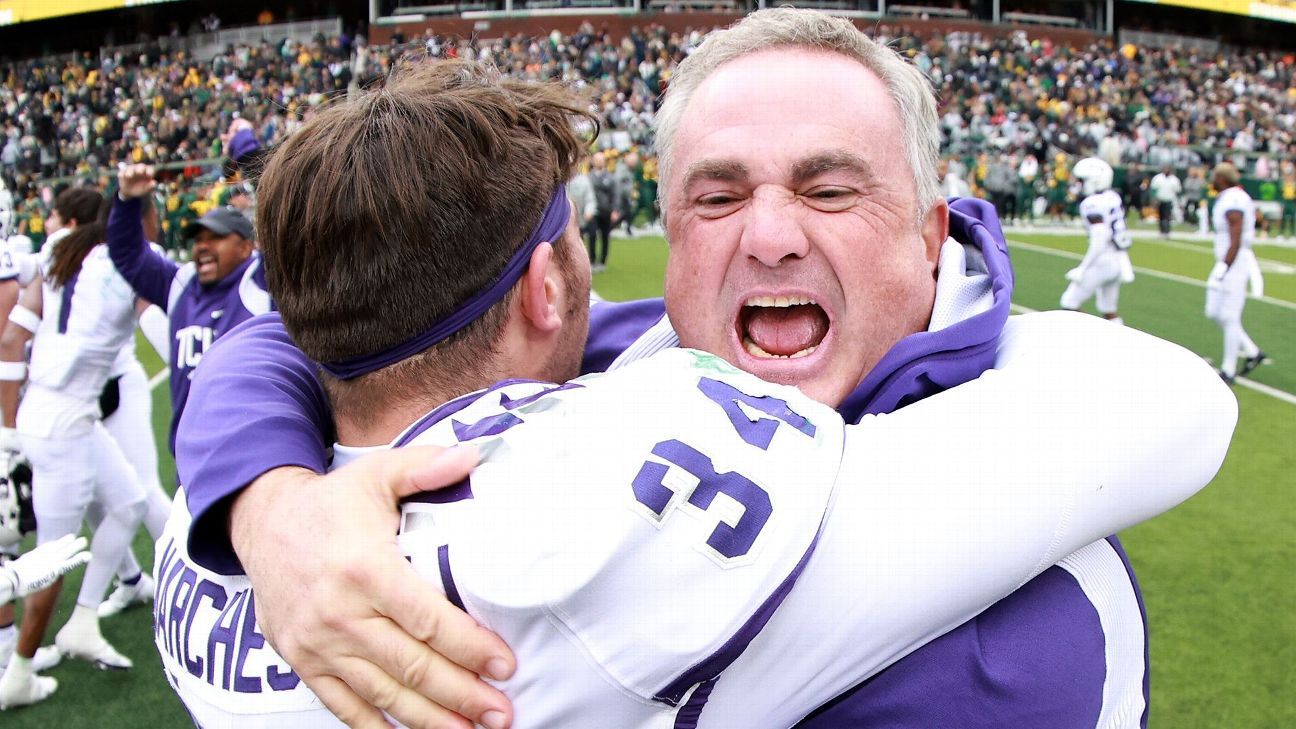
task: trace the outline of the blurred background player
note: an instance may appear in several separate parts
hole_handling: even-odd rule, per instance
[[[17,428],[22,449],[33,463],[33,494],[39,544],[79,532],[90,503],[98,501],[104,516],[93,538],[92,558],[82,582],[74,612],[54,640],[61,654],[88,660],[103,669],[127,670],[134,664],[111,645],[100,633],[98,607],[145,511],[145,495],[133,468],[102,424],[99,401],[121,348],[134,337],[136,298],[114,267],[103,244],[104,201],[99,191],[73,187],[60,194],[55,208],[68,211],[63,223],[73,229],[52,251],[39,282],[28,287],[10,319],[20,326],[8,327],[0,341],[0,398],[5,428]],[[13,707],[42,701],[57,687],[53,682],[38,681],[31,664],[53,613],[62,581],[58,581],[27,598],[16,652],[0,681],[0,703]],[[17,406],[19,387],[24,379],[30,380],[20,411]],[[29,337],[33,341],[29,379],[24,349]]]
[[[1247,334],[1242,324],[1242,312],[1246,302],[1248,284],[1260,280],[1260,271],[1252,247],[1255,238],[1256,212],[1254,201],[1241,185],[1239,170],[1231,163],[1221,163],[1213,169],[1212,185],[1219,192],[1211,214],[1214,233],[1214,253],[1216,260],[1207,280],[1206,316],[1223,330],[1223,353],[1219,369],[1221,377],[1231,384],[1237,376],[1244,376],[1264,362],[1267,356]],[[1240,368],[1237,363],[1239,353],[1245,359]]]
[[[1106,319],[1123,324],[1117,309],[1120,284],[1133,281],[1133,272],[1127,251],[1131,242],[1125,223],[1125,210],[1119,193],[1112,189],[1114,173],[1110,165],[1098,158],[1091,157],[1079,160],[1071,174],[1081,182],[1084,196],[1079,208],[1088,230],[1088,249],[1079,265],[1067,272],[1066,277],[1070,283],[1062,295],[1060,304],[1063,308],[1077,311],[1091,297],[1095,297],[1095,309]]]

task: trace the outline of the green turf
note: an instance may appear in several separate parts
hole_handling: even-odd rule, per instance
[[[1296,479],[1296,406],[1238,386],[1241,421],[1222,473],[1208,489],[1181,507],[1122,535],[1144,588],[1152,634],[1152,727],[1178,729],[1296,727],[1296,550]],[[51,671],[63,682],[57,697],[33,708],[0,714],[3,729],[178,727],[187,725],[187,717],[165,683],[153,651],[148,610],[138,609],[103,622],[106,636],[137,662],[133,673],[105,674],[73,661]],[[1121,311],[1130,324],[1183,344],[1205,356],[1219,357],[1220,332],[1201,315],[1205,289],[1183,282],[1143,275],[1121,291]],[[1010,238],[1048,247],[1053,253],[1013,247],[1017,304],[1034,309],[1054,309],[1065,282],[1062,274],[1076,263],[1056,251],[1082,252],[1083,238],[1009,234]],[[595,275],[594,288],[607,299],[618,300],[659,295],[667,249],[660,237],[613,241],[609,271]],[[1254,379],[1288,392],[1296,392],[1296,310],[1251,300],[1244,315],[1248,330],[1276,360],[1254,373]],[[1147,245],[1141,240],[1132,251],[1135,265],[1203,280],[1210,267],[1210,257],[1184,246]],[[166,386],[155,389],[154,417],[165,484],[173,484],[171,461],[164,448],[169,414]],[[1296,302],[1291,274],[1267,275],[1267,294]],[[71,578],[54,624],[65,621],[79,578]],[[1286,249],[1266,248],[1259,255],[1278,261],[1291,261]],[[151,563],[151,547],[143,536],[135,541],[140,560]],[[159,365],[145,346],[140,349],[151,374]]]

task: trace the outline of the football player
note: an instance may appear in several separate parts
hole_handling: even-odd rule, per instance
[[[1256,212],[1254,202],[1241,185],[1238,169],[1230,163],[1221,163],[1213,169],[1212,185],[1219,191],[1211,215],[1214,232],[1214,253],[1216,261],[1207,279],[1206,316],[1223,330],[1223,354],[1219,368],[1220,378],[1231,384],[1236,377],[1248,374],[1266,360],[1266,355],[1249,336],[1242,325],[1242,312],[1246,302],[1248,284],[1261,279],[1259,268],[1252,248],[1255,236]],[[1239,354],[1244,358],[1240,370],[1237,362]]]
[[[102,508],[103,520],[95,532],[91,559],[72,615],[54,640],[61,654],[82,658],[103,668],[125,670],[134,664],[106,641],[99,629],[97,609],[143,515],[145,495],[135,472],[101,423],[99,399],[114,361],[123,346],[132,338],[135,325],[135,296],[116,271],[103,244],[102,194],[88,188],[72,188],[61,193],[55,204],[73,231],[53,249],[39,282],[28,286],[10,318],[20,326],[8,326],[0,343],[0,405],[3,409],[5,448],[14,451],[14,429],[22,450],[33,463],[33,490],[38,544],[79,532],[88,507],[96,501]],[[52,616],[61,581],[28,597],[17,649],[0,681],[0,704],[16,706],[42,701],[58,686],[53,680],[35,675],[31,662]],[[21,410],[17,408],[19,385],[30,379]],[[30,369],[24,360],[27,339],[32,339]]]
[[[1066,273],[1066,278],[1070,283],[1062,295],[1060,305],[1065,309],[1076,311],[1091,297],[1095,297],[1095,307],[1101,316],[1116,323],[1123,323],[1117,309],[1120,285],[1134,281],[1133,269],[1127,252],[1132,242],[1125,224],[1125,211],[1120,194],[1112,188],[1114,171],[1104,160],[1089,156],[1077,162],[1071,174],[1081,182],[1084,197],[1079,206],[1079,214],[1085,221],[1088,233],[1088,248],[1080,264]]]

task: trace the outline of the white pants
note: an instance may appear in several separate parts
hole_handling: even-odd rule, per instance
[[[96,421],[90,431],[76,436],[49,438],[21,435],[23,449],[33,466],[33,503],[37,518],[37,543],[42,544],[78,531],[92,501],[102,507],[104,518],[96,529],[91,546],[92,559],[85,572],[78,604],[92,608],[99,604],[142,518],[145,494],[133,469],[102,423]]]
[[[1100,256],[1086,267],[1080,281],[1071,282],[1062,295],[1060,304],[1064,309],[1077,310],[1091,297],[1095,297],[1095,307],[1100,314],[1112,314],[1117,312],[1119,292],[1121,282],[1123,253],[1113,252]]]
[[[1260,350],[1242,327],[1242,314],[1247,298],[1247,290],[1256,266],[1254,255],[1249,249],[1242,249],[1225,275],[1219,286],[1207,289],[1205,315],[1223,330],[1223,349],[1220,365],[1221,372],[1233,377],[1237,371],[1237,358],[1239,354],[1246,357],[1256,356]]]

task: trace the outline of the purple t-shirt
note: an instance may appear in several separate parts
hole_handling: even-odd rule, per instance
[[[257,251],[221,280],[211,284],[200,284],[193,264],[180,265],[155,252],[145,240],[141,220],[141,203],[139,198],[125,201],[115,197],[107,228],[107,241],[112,262],[138,296],[162,308],[168,314],[170,339],[170,386],[173,411],[169,443],[175,452],[177,427],[188,398],[194,370],[211,344],[243,321],[272,310],[273,306],[267,291],[260,255]]]
[[[1073,574],[1054,566],[1009,597],[813,713],[797,726],[818,729],[849,727],[958,727],[968,729],[1014,726],[1095,727],[1103,706],[1107,645],[1097,609]],[[209,352],[209,365],[200,372],[179,437],[178,465],[195,521],[190,534],[190,552],[197,561],[221,573],[240,571],[224,526],[229,499],[244,485],[276,466],[292,465],[325,471],[324,430],[329,422],[327,400],[315,375],[315,365],[293,346],[276,314],[250,321]],[[989,309],[936,332],[921,332],[900,340],[838,408],[849,422],[871,413],[887,412],[975,378],[993,366],[998,338],[1009,313],[1013,279],[1006,243],[992,207],[981,200],[963,199],[951,203],[951,237],[980,249],[991,277],[993,302]],[[583,371],[601,371],[664,316],[664,301],[656,299],[594,306]],[[1114,536],[1108,539],[1132,583],[1134,578]],[[209,424],[237,421],[239,428],[211,428]],[[1142,602],[1133,585],[1141,620]],[[1143,671],[1146,707],[1146,651]]]

